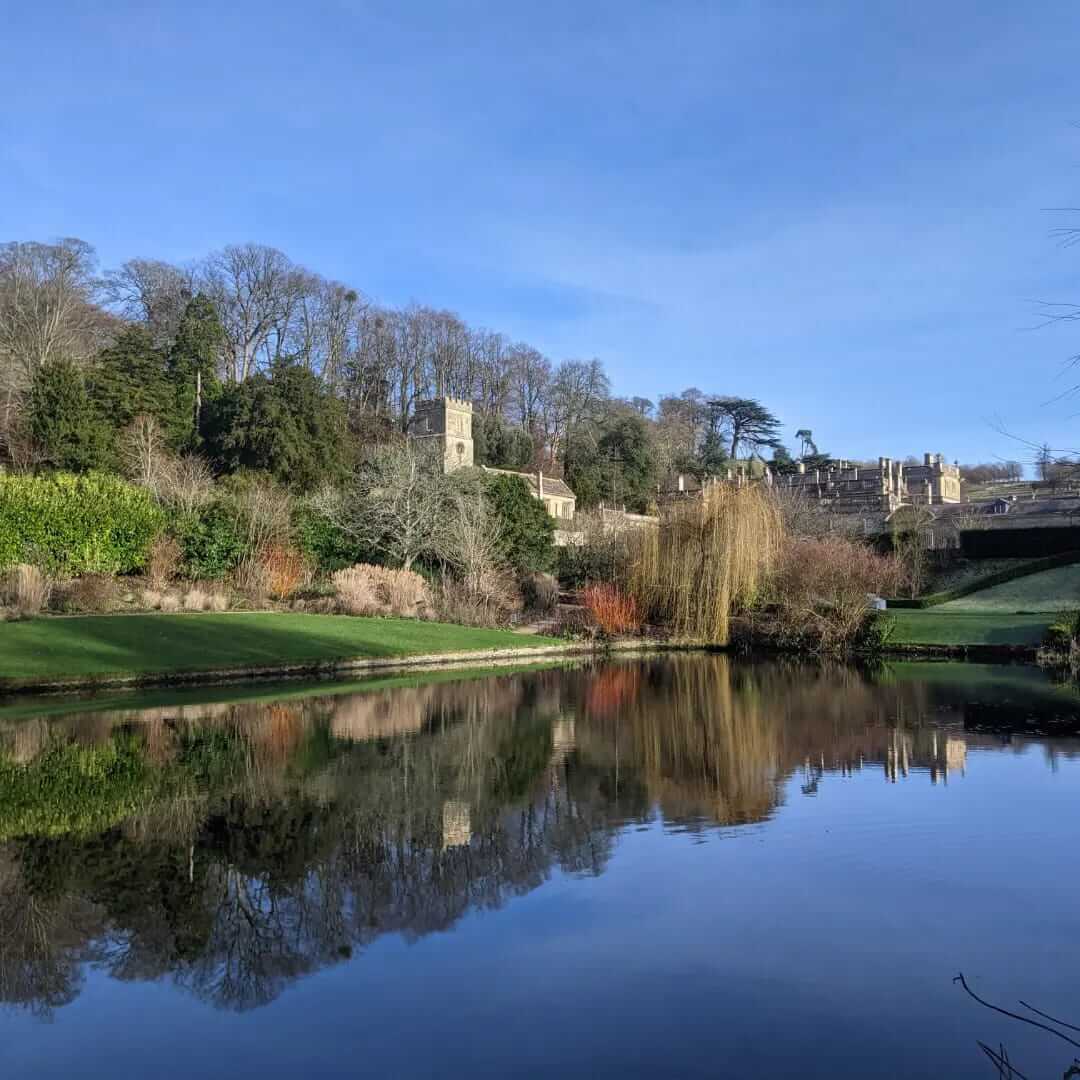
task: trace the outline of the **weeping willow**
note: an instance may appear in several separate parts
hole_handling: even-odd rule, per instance
[[[762,488],[715,485],[705,490],[702,500],[675,504],[662,517],[658,528],[638,530],[628,539],[626,584],[652,620],[669,626],[677,637],[718,644],[728,643],[731,612],[749,606],[759,594],[766,576],[778,556],[783,533],[780,513],[769,493]]]

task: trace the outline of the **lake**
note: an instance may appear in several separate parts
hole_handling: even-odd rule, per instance
[[[1060,1076],[1080,1049],[980,1006],[952,981],[961,971],[977,994],[1019,1012],[1018,1000],[1080,1025],[1080,919],[1076,867],[1080,819],[1080,698],[1031,667],[892,663],[872,672],[710,655],[669,655],[528,669],[416,674],[349,683],[293,684],[13,702],[0,710],[0,1077],[45,1077],[992,1077],[998,1074],[976,1044],[1003,1045],[1025,1077]]]

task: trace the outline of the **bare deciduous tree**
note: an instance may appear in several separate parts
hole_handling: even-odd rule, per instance
[[[325,489],[314,498],[313,505],[322,514],[346,533],[385,557],[394,566],[409,570],[418,558],[427,555],[441,556],[445,552],[450,490],[439,461],[410,444],[401,443],[378,448],[372,456],[357,469],[350,483],[342,490]]]
[[[38,369],[53,360],[84,361],[106,342],[113,322],[94,302],[98,289],[94,248],[80,240],[68,238],[49,244],[30,242],[11,242],[0,245],[0,431],[11,431],[21,399]]]
[[[150,415],[140,413],[122,433],[119,444],[121,462],[126,476],[157,494],[161,491],[163,480],[173,466],[173,456],[169,453],[165,436],[158,421]]]
[[[168,348],[173,342],[186,306],[195,291],[193,272],[159,260],[137,258],[125,262],[121,267],[105,274],[104,293],[107,300],[118,308],[123,317],[142,322],[150,331],[156,346]]]
[[[231,346],[231,354],[225,374],[231,381],[243,381],[258,368],[260,360],[269,361],[280,355],[289,320],[295,309],[300,291],[306,284],[303,273],[278,249],[257,244],[228,246],[208,258],[201,273],[203,288],[214,302]]]

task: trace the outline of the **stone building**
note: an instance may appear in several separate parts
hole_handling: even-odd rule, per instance
[[[462,399],[445,397],[417,402],[408,432],[414,440],[433,443],[438,447],[443,460],[444,472],[449,473],[459,468],[474,466],[474,445],[472,433],[472,402]]]
[[[474,467],[474,445],[472,433],[473,407],[471,401],[445,397],[418,402],[409,429],[410,437],[420,442],[430,441],[436,446],[443,462],[444,471],[448,474],[458,469]],[[531,494],[543,503],[550,516],[561,524],[571,522],[575,517],[576,499],[574,493],[563,480],[544,475],[542,471],[522,472],[480,466],[484,471],[492,474],[516,476],[525,482]]]
[[[958,465],[946,463],[941,454],[925,453],[922,465],[907,465],[887,457],[879,457],[878,468],[866,468],[840,461],[831,464],[825,469],[807,469],[799,462],[797,473],[769,478],[775,486],[808,496],[836,512],[879,512],[890,513],[904,505],[938,505],[959,503],[961,499],[960,471]]]

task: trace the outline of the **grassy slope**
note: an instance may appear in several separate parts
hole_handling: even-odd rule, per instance
[[[984,612],[1052,612],[1080,609],[1080,565],[1071,565],[1048,570],[990,587],[941,605],[936,609],[943,612],[955,611]]]
[[[450,652],[529,647],[559,644],[555,639],[418,621],[283,613],[242,613],[234,614],[160,614],[59,618],[0,624],[0,680],[30,680],[69,677],[197,671],[360,658],[386,658]]]
[[[1024,645],[1031,646],[1040,644],[1054,616],[996,612],[946,611],[946,605],[925,610],[903,610],[889,611],[888,616],[895,626],[889,643],[896,644],[935,645]]]

